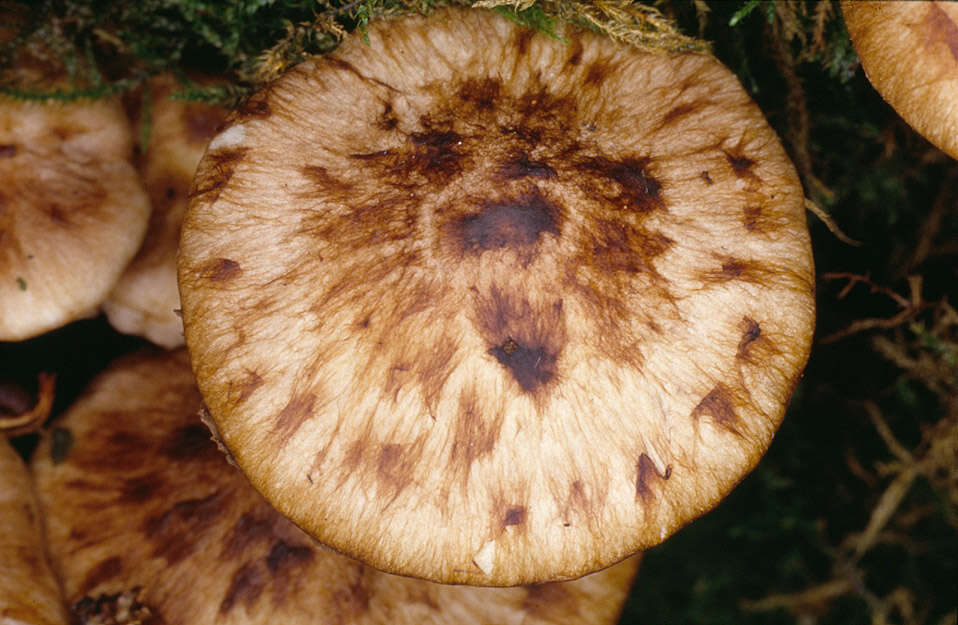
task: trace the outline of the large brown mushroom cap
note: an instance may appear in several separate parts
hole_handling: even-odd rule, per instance
[[[40,104],[0,99],[0,248],[0,340],[23,340],[60,326],[96,310],[138,248],[146,228],[150,209],[148,199],[131,164],[132,140],[128,121],[117,101],[68,104]]]
[[[875,88],[906,122],[931,142],[954,158],[958,158],[958,4],[951,2],[923,2],[905,1],[893,2],[885,0],[879,2],[863,1],[842,1],[843,15],[850,35],[867,76]]]
[[[32,481],[22,461],[4,436],[0,435],[0,564],[0,625],[66,625],[67,619],[58,584],[47,560],[40,513],[33,490]]]
[[[813,325],[813,272],[800,183],[777,138],[733,75],[711,56],[643,54],[587,33],[566,30],[567,44],[522,28],[489,12],[468,10],[391,22],[369,29],[369,45],[356,36],[331,55],[301,65],[257,97],[212,141],[197,174],[181,243],[179,274],[187,342],[200,388],[224,442],[254,485],[295,522],[327,544],[385,570],[447,582],[502,585],[578,577],[658,542],[714,505],[755,465],[772,438],[808,355]]]
[[[140,165],[141,176],[149,194],[152,209],[149,224],[142,246],[103,305],[111,324],[121,332],[140,335],[166,348],[173,348],[184,344],[182,321],[179,315],[179,295],[176,282],[176,253],[179,242],[180,228],[187,204],[187,196],[195,170],[208,142],[227,113],[224,109],[200,102],[193,102],[169,97],[177,89],[177,81],[170,76],[165,75],[152,80],[149,92],[152,123],[150,138]]]
[[[219,451],[197,416],[202,404],[183,351],[157,357],[135,357],[119,362],[99,378],[56,426],[71,433],[72,448],[57,464],[51,459],[51,436],[41,443],[33,463],[42,502],[47,512],[49,544],[69,602],[83,611],[101,599],[132,594],[157,622],[173,625],[200,623],[237,624],[340,623],[344,625],[613,624],[617,618],[639,561],[632,559],[581,580],[527,588],[490,589],[447,586],[385,574],[322,547],[271,508]]]

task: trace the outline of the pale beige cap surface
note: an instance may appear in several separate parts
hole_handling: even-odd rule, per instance
[[[50,436],[43,440],[32,462],[43,504],[47,512],[50,547],[70,605],[82,602],[86,610],[128,593],[158,623],[169,625],[219,624],[466,625],[612,625],[616,620],[639,562],[637,557],[580,580],[523,588],[493,589],[442,585],[385,574],[322,547],[276,512],[223,457],[198,417],[202,402],[192,378],[185,352],[139,357],[123,359],[101,375],[55,427],[74,441],[67,451],[54,452]]]
[[[812,261],[800,183],[778,140],[734,76],[711,56],[644,54],[588,33],[566,30],[566,43],[529,31],[490,12],[469,10],[381,23],[328,56],[302,64],[249,102],[213,141],[199,168],[181,242],[179,276],[187,342],[198,384],[223,440],[251,481],[274,505],[321,541],[384,570],[445,582],[505,585],[579,577],[657,543],[716,504],[757,462],[771,440],[808,356],[814,316]]]
[[[951,2],[843,1],[842,9],[847,28],[866,74],[874,87],[907,123],[931,142],[954,158],[958,158],[958,4]]]
[[[148,103],[151,119],[151,130],[148,144],[139,164],[139,169],[150,198],[152,210],[148,229],[142,246],[103,305],[110,322],[118,331],[142,336],[166,349],[182,345],[184,341],[176,276],[176,253],[180,236],[180,228],[187,204],[189,188],[197,165],[207,144],[227,114],[225,109],[200,102],[193,102],[169,97],[179,88],[177,80],[165,75],[151,80]]]
[[[145,232],[150,210],[148,198],[130,161],[133,152],[130,126],[119,104],[114,101],[39,104],[0,98],[0,233],[0,341],[24,340],[95,312],[137,250]]]
[[[57,581],[47,559],[42,522],[31,479],[21,459],[4,436],[0,435],[0,564],[0,625],[66,625],[68,621]]]

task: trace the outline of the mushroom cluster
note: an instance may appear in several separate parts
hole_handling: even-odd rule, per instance
[[[385,571],[441,582],[512,585],[580,577],[652,545],[711,508],[756,464],[775,432],[809,353],[814,320],[813,271],[800,182],[773,131],[732,73],[710,55],[643,53],[569,26],[550,39],[485,10],[445,11],[379,23],[326,56],[305,62],[252,98],[212,141],[198,169],[180,243],[179,284],[192,367],[216,431],[252,484],[283,514],[325,544]]]

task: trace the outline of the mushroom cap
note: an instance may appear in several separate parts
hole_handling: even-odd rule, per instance
[[[299,65],[231,117],[199,166],[181,240],[179,275],[186,339],[198,385],[223,441],[249,479],[279,510],[327,545],[387,571],[443,582],[508,585],[578,577],[657,543],[713,506],[756,464],[772,438],[808,355],[814,320],[812,260],[799,181],[777,138],[733,75],[711,56],[647,54],[568,27],[564,44],[485,11],[471,10],[387,22],[368,30],[369,44],[354,36],[331,55]]]
[[[51,460],[51,436],[42,441],[32,463],[45,512],[50,548],[70,605],[108,598],[139,588],[138,600],[160,622],[175,625],[186,623],[250,624],[345,623],[352,625],[459,625],[471,623],[578,624],[613,624],[620,612],[639,561],[634,558],[581,580],[527,588],[491,589],[441,585],[383,573],[322,547],[272,508],[220,452],[198,417],[202,404],[183,350],[158,356],[139,355],[120,361],[99,377],[56,426],[71,432],[72,446],[58,464]]]
[[[842,11],[848,31],[867,77],[878,92],[908,124],[932,143],[954,158],[958,158],[958,4],[951,2],[882,1],[842,1]]]
[[[179,84],[172,76],[164,75],[151,81],[149,92],[152,124],[149,142],[139,165],[141,176],[149,195],[152,208],[149,224],[142,246],[121,277],[103,306],[111,324],[121,332],[143,336],[149,340],[168,349],[180,346],[184,343],[178,288],[176,282],[176,251],[179,243],[181,222],[186,209],[188,192],[197,165],[207,144],[226,115],[225,109],[204,103],[169,98]]]
[[[129,124],[120,106],[115,100],[64,104],[42,104],[0,99],[0,245],[0,341],[27,339],[91,313],[103,301],[138,248],[146,229],[150,209],[148,199],[130,162],[132,142]]]
[[[24,464],[5,437],[0,435],[0,533],[0,560],[3,564],[0,576],[0,625],[65,625],[68,621],[61,597],[59,587],[48,562],[42,532],[40,513],[30,477]]]

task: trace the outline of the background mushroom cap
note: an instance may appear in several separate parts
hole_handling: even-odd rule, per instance
[[[958,158],[958,4],[951,2],[897,2],[843,1],[842,11],[848,31],[865,72],[872,85],[906,122],[931,142],[954,158]]]
[[[446,586],[385,574],[322,547],[273,509],[225,459],[198,418],[202,402],[191,375],[186,354],[181,351],[158,356],[129,357],[117,363],[99,377],[56,426],[71,433],[72,445],[66,453],[54,451],[49,435],[41,443],[33,462],[41,499],[48,515],[47,529],[54,561],[71,605],[87,597],[114,596],[139,586],[138,599],[159,622],[173,625],[196,623],[324,623],[420,625],[614,623],[621,608],[638,563],[637,557],[578,581],[524,588],[493,589]]]
[[[177,312],[180,306],[176,278],[176,255],[183,216],[186,210],[188,193],[196,168],[207,144],[226,115],[225,109],[203,103],[169,98],[179,85],[172,76],[164,75],[151,81],[149,90],[151,123],[150,140],[138,166],[149,196],[152,209],[148,228],[142,246],[102,306],[112,325],[121,332],[140,335],[163,347],[173,348],[184,344],[182,321]]]
[[[281,511],[325,543],[384,570],[445,582],[504,585],[577,577],[658,542],[712,506],[753,467],[771,440],[809,352],[814,316],[812,263],[799,180],[774,134],[733,75],[711,56],[643,54],[590,34],[567,29],[563,43],[486,12],[469,10],[385,23],[368,29],[369,43],[350,38],[332,55],[304,63],[251,100],[213,141],[199,168],[181,242],[179,276],[187,342],[198,384],[223,440],[253,484]]]
[[[2,565],[0,576],[0,625],[65,625],[68,621],[57,582],[47,560],[40,513],[33,490],[31,479],[23,462],[5,438],[0,434],[0,561]]]
[[[0,340],[22,340],[46,332],[94,311],[104,299],[135,252],[145,233],[150,210],[149,201],[130,162],[132,146],[129,124],[118,102],[104,101],[67,104],[21,102],[0,98],[0,235]]]

